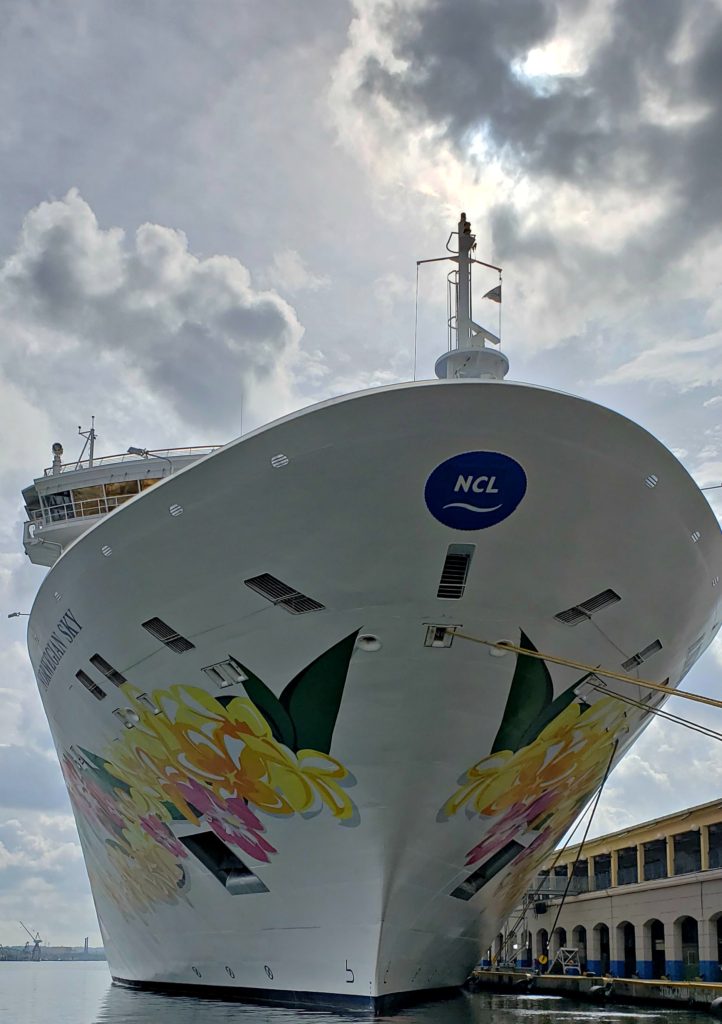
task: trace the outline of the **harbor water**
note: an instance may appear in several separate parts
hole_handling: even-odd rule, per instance
[[[261,1007],[236,1003],[175,997],[127,990],[111,985],[106,963],[10,962],[0,964],[0,1023],[11,1024],[202,1024],[338,1024],[355,1024],[369,1019],[351,1014],[336,1016],[332,1014]],[[708,1013],[671,1009],[643,1008],[619,1005],[596,1007],[553,996],[520,996],[459,993],[456,997],[417,1005],[387,1019],[402,1024],[573,1024],[707,1024],[713,1019]]]

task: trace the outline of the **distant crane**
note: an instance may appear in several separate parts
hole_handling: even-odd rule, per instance
[[[24,950],[29,960],[36,961],[42,961],[42,955],[41,946],[42,940],[38,932],[34,935],[22,921],[19,922],[32,941],[34,946],[30,950],[30,943],[26,941]]]

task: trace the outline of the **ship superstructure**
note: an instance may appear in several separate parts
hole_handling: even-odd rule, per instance
[[[124,984],[299,1004],[381,1009],[402,998],[461,984],[533,874],[666,695],[633,686],[636,708],[616,698],[630,687],[531,656],[542,651],[676,686],[719,628],[720,529],[707,501],[678,461],[650,434],[615,412],[579,398],[503,379],[509,365],[494,336],[472,318],[470,280],[475,238],[463,214],[458,227],[455,338],[436,366],[441,379],[396,385],[334,399],[278,420],[216,450],[144,455],[52,469],[24,493],[35,528],[26,527],[26,551],[49,566],[29,619],[29,650],[75,812],[111,971]],[[471,642],[468,637],[519,647],[518,652]]]

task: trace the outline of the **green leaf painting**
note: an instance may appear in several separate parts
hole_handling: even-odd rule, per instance
[[[310,664],[289,683],[281,695],[280,701],[293,722],[296,732],[297,749],[310,749],[329,754],[332,736],[342,697],[350,660],[358,634],[358,630],[336,644]]]
[[[247,677],[243,684],[248,696],[267,722],[275,739],[296,753],[303,748],[329,754],[333,733],[345,686],[350,660],[359,630],[357,630],[323,653],[294,677],[277,698],[265,683],[245,666],[241,666]]]
[[[295,751],[297,747],[296,742],[296,731],[292,720],[287,711],[278,699],[266,685],[253,673],[248,669],[244,667],[244,671],[247,677],[243,684],[249,698],[266,720],[275,739]]]
[[[532,743],[543,730],[570,704],[574,701],[576,688],[587,676],[582,677],[555,698],[551,676],[545,662],[541,659],[518,653],[514,674],[503,717],[492,748],[492,753],[502,750],[516,751]],[[537,649],[527,635],[521,630],[520,648],[537,653]]]
[[[518,654],[514,674],[502,721],[491,750],[492,753],[502,750],[516,751],[530,741],[525,738],[536,721],[553,702],[553,683],[549,672],[544,662],[540,659]],[[520,644],[524,649],[536,652],[536,648],[522,630]]]

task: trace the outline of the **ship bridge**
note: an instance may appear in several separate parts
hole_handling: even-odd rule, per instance
[[[27,516],[23,531],[23,549],[34,564],[52,566],[68,546],[101,519],[168,476],[216,450],[217,446],[203,446],[156,450],[132,448],[125,453],[96,458],[92,455],[88,458],[66,463],[62,462],[63,447],[57,443],[53,445],[53,463],[22,492]]]

